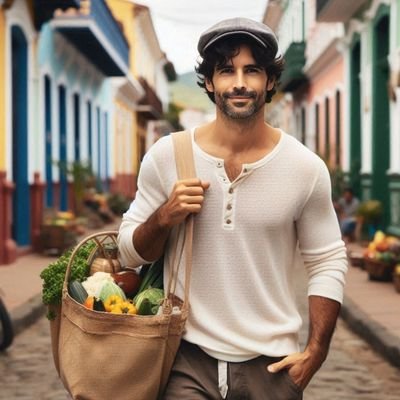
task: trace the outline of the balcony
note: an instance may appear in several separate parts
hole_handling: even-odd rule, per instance
[[[51,26],[58,31],[102,72],[105,76],[124,76],[128,74],[129,70],[129,46],[124,36],[119,24],[114,17],[104,0],[86,0],[81,2],[80,9],[57,10],[51,23]]]
[[[284,56],[285,60],[285,68],[281,76],[280,90],[284,92],[292,92],[299,88],[303,84],[307,82],[307,78],[303,70],[306,61],[305,56],[305,42],[292,42],[288,48]]]
[[[316,3],[317,22],[346,22],[350,20],[353,16],[368,0],[317,0]]]
[[[142,98],[137,107],[137,112],[144,118],[148,120],[156,120],[161,118],[163,112],[162,107],[162,103],[155,92],[145,79],[142,77],[138,79],[140,84],[144,90],[145,94]]]
[[[56,9],[66,10],[69,8],[79,8],[80,4],[80,0],[34,0],[33,2],[34,18],[35,29],[39,30],[43,24],[52,19],[54,13]]]

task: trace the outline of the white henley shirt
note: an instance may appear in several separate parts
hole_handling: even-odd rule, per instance
[[[211,183],[206,193],[202,211],[195,218],[192,271],[190,293],[190,313],[186,326],[185,340],[198,345],[215,359],[234,362],[243,361],[262,355],[282,356],[298,351],[298,334],[302,321],[296,306],[293,271],[300,258],[308,273],[308,295],[321,296],[342,302],[347,261],[345,249],[332,203],[329,173],[323,161],[293,137],[283,132],[275,148],[258,162],[243,165],[240,175],[232,182],[228,179],[224,166],[224,160],[209,155],[196,144],[192,130],[195,165],[198,177]],[[124,214],[119,233],[119,246],[124,265],[137,266],[149,262],[141,257],[132,245],[132,236],[135,229],[149,218],[168,198],[177,179],[172,141],[169,135],[159,140],[144,157],[138,179],[138,192],[128,211]],[[176,295],[183,297],[183,268],[181,265]],[[166,277],[169,267],[166,261]]]

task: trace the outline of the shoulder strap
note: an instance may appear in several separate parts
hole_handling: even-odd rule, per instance
[[[177,174],[179,180],[191,178],[195,178],[196,174],[193,153],[192,140],[190,131],[179,131],[172,134]],[[184,245],[185,259],[186,263],[185,268],[185,283],[184,302],[183,307],[188,308],[189,291],[190,285],[190,280],[192,265],[193,230],[193,224],[194,222],[193,215],[190,215],[185,223]],[[174,294],[176,285],[178,272],[179,262],[175,265],[171,265],[171,272],[168,287],[168,296],[171,292],[171,288]],[[172,258],[176,260],[176,255],[177,249],[175,248],[175,253]]]
[[[196,173],[194,163],[192,144],[192,140],[190,131],[182,131],[173,133],[172,134],[173,143],[174,147],[175,159],[178,179],[183,179],[192,178],[196,177]]]

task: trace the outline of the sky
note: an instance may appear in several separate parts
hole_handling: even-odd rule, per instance
[[[262,20],[268,0],[150,0],[137,0],[136,2],[147,6],[150,8],[154,26],[159,40],[160,46],[167,55],[168,59],[173,62],[176,72],[180,74],[194,70],[198,56],[197,47],[197,42],[201,33],[216,23],[224,19],[238,17],[245,17],[260,21]]]

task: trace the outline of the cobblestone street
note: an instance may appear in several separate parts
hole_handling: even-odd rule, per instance
[[[400,370],[391,366],[371,349],[363,340],[349,331],[343,322],[339,321],[328,359],[307,389],[304,396],[304,400],[396,400],[400,391]],[[50,341],[47,320],[43,317],[35,324],[16,337],[15,341],[9,351],[0,355],[0,399],[9,400],[17,399],[22,400],[64,400],[68,398],[57,376],[53,363],[50,347]],[[298,292],[304,291],[304,280],[298,271]],[[303,296],[299,296],[302,309],[306,310],[306,302]],[[302,342],[307,335],[305,327],[302,334]]]

